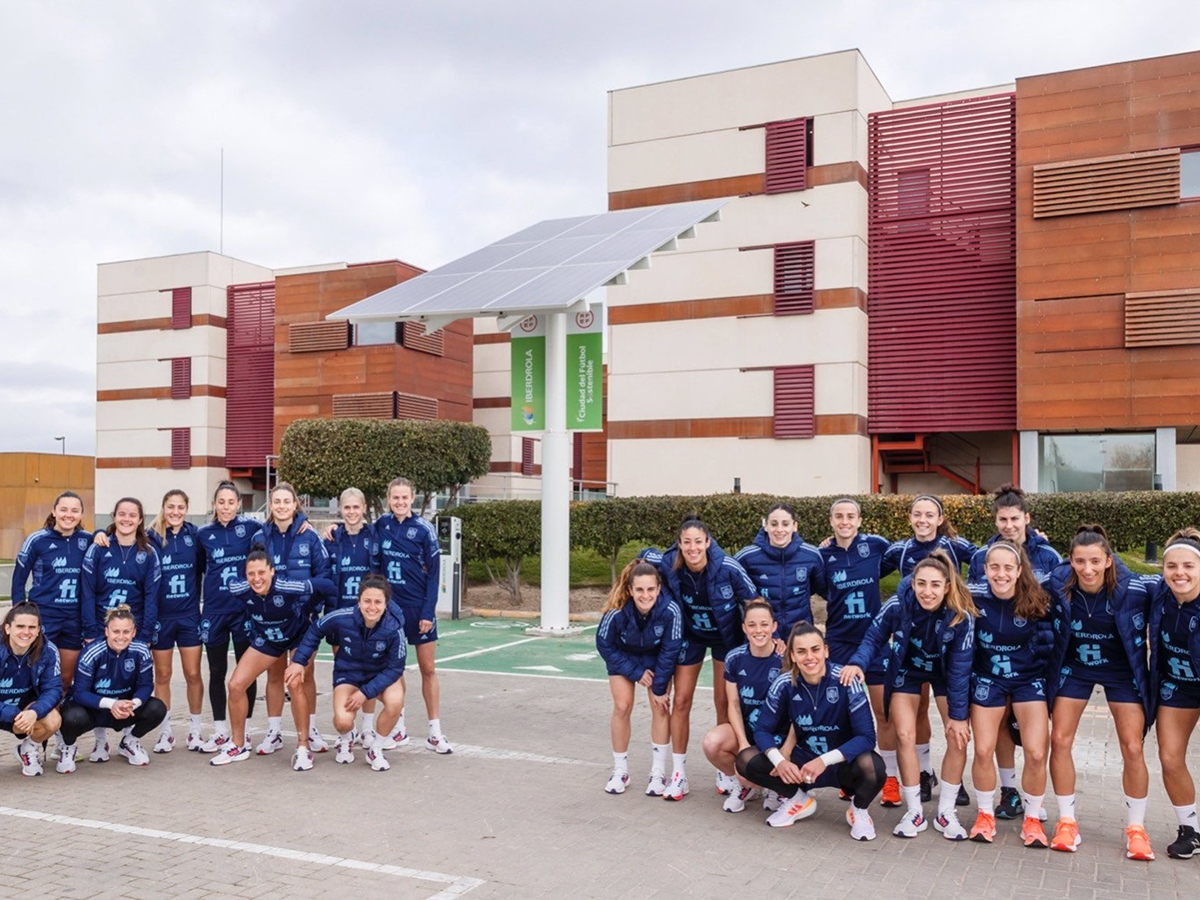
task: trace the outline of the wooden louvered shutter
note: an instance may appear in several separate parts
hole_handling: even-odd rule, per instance
[[[191,459],[190,428],[171,428],[171,469],[189,469],[191,465]]]
[[[813,312],[814,268],[814,241],[774,245],[774,315],[808,314]]]
[[[444,356],[444,330],[440,329],[431,333],[426,333],[425,324],[418,322],[407,321],[402,323],[401,336],[401,342],[406,348],[438,356]]]
[[[526,437],[522,439],[521,475],[530,476],[534,475],[534,439]]]
[[[770,194],[805,190],[807,185],[809,118],[800,118],[791,120],[768,123],[765,127],[766,133],[766,156],[765,193]]]
[[[171,399],[186,399],[190,397],[192,392],[191,367],[191,357],[181,357],[171,359]]]
[[[774,370],[774,438],[813,438],[815,433],[814,414],[814,366],[779,367]]]
[[[183,329],[190,328],[192,324],[192,287],[183,287],[172,289],[172,306],[171,329]]]

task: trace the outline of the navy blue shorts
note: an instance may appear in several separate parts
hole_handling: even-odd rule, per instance
[[[653,672],[657,664],[658,658],[657,654],[644,654],[646,655],[635,656],[640,666]],[[606,664],[607,668],[607,674],[610,676],[621,676],[625,677],[623,673],[619,671],[615,671],[613,664]]]
[[[1041,701],[1047,702],[1044,678],[1032,678],[1003,680],[971,674],[971,704],[991,708],[1004,707],[1010,702],[1017,703]]]
[[[417,645],[438,641],[436,614],[433,620],[433,627],[423,635],[420,630],[420,623],[422,608],[414,607],[402,607],[404,633],[408,644]]]
[[[865,682],[868,686],[883,685],[887,677],[888,650],[884,646],[864,672]],[[829,641],[829,660],[835,664],[847,665],[852,657],[858,650],[859,645],[847,642]]]
[[[1087,700],[1091,697],[1095,687],[1099,685],[1103,686],[1106,700],[1110,702],[1141,704],[1141,700],[1133,686],[1132,675],[1127,674],[1119,675],[1099,671],[1093,672],[1083,668],[1062,674],[1056,696],[1072,699]]]
[[[250,647],[259,652],[275,658],[279,658],[297,646],[300,642],[304,634],[303,630],[293,636],[285,637],[284,641],[273,640],[261,632],[252,628],[248,630],[250,638]]]
[[[361,690],[364,684],[374,678],[377,673],[373,673],[365,677],[360,672],[352,676],[344,673],[338,674],[335,667],[333,679],[333,686],[336,687],[345,684],[351,685]],[[402,659],[401,666],[401,671],[397,680],[404,675],[404,663]]]
[[[714,643],[698,640],[694,638],[685,638],[681,647],[678,665],[684,666],[702,664],[705,658],[707,651],[711,649],[714,661],[724,663],[728,650],[719,638]]]
[[[55,620],[43,616],[42,621],[42,630],[45,638],[55,644],[60,650],[77,651],[81,650],[83,646],[82,627],[78,619],[69,619]]]
[[[893,692],[914,695],[920,695],[925,684],[930,685],[934,697],[945,697],[947,693],[946,683],[943,675],[939,672],[929,673],[922,670],[910,670],[897,674],[892,685]]]
[[[190,615],[160,620],[158,628],[157,638],[151,649],[158,651],[170,650],[177,646],[183,648],[187,648],[200,646],[202,642],[200,638],[200,625],[201,621],[199,613]]]
[[[1195,709],[1200,708],[1200,685],[1193,683],[1182,683],[1171,680],[1165,679],[1160,681],[1158,702],[1159,706],[1188,709]]]
[[[220,648],[228,648],[231,637],[235,644],[244,644],[248,642],[245,624],[245,613],[239,612],[209,615],[202,615],[198,627],[198,635],[200,642],[206,646],[214,646]]]

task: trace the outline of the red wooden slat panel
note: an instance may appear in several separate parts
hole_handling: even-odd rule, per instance
[[[172,329],[183,329],[190,328],[192,324],[192,287],[183,287],[172,289],[172,310],[171,325]]]
[[[765,128],[766,154],[765,193],[769,194],[804,190],[807,186],[807,142],[808,118],[790,120],[768,123]]]
[[[813,438],[815,431],[814,408],[814,366],[807,365],[774,368],[774,438]]]
[[[534,475],[534,442],[532,438],[522,437],[521,475],[530,476]]]
[[[440,329],[429,334],[425,334],[425,324],[417,322],[403,322],[402,327],[402,345],[410,349],[438,356],[444,356],[444,332]]]
[[[1010,430],[1016,421],[1015,95],[1003,94],[871,114],[869,118],[869,429],[872,433]]]
[[[808,314],[813,312],[814,262],[814,241],[806,241],[775,245],[774,252],[774,315]]]
[[[395,392],[374,392],[354,394],[332,394],[332,417],[395,419]]]
[[[190,428],[171,428],[171,469],[190,469],[191,463]]]
[[[191,373],[191,357],[181,357],[171,359],[171,399],[186,399],[190,397],[192,384]]]
[[[435,420],[438,416],[438,400],[434,398],[398,392],[396,404],[396,418],[403,419]]]
[[[348,323],[336,321],[323,321],[321,322],[293,323],[288,326],[289,334],[289,352],[294,353],[343,350],[350,346],[350,327]]]
[[[265,467],[265,457],[273,452],[275,286],[273,281],[254,284],[231,285],[227,290],[227,339],[226,462],[229,467]]]

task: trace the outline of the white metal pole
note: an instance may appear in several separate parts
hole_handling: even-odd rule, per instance
[[[555,312],[547,315],[545,388],[546,410],[546,426],[542,441],[541,576],[541,632],[565,634],[571,631],[569,624],[569,554],[570,454],[569,434],[566,428],[566,312]]]

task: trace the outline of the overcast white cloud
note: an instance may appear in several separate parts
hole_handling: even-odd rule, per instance
[[[405,3],[341,0],[37,3],[0,0],[0,330],[7,346],[0,372],[0,450],[55,450],[54,435],[65,435],[72,453],[94,450],[95,266],[102,261],[218,248],[219,148],[225,147],[225,252],[270,267],[397,257],[428,269],[537,219],[604,209],[607,89],[859,46],[894,99],[1013,81],[1018,76],[1200,48],[1200,16],[1193,2],[843,2],[837,3],[686,0],[585,4],[528,0]]]

